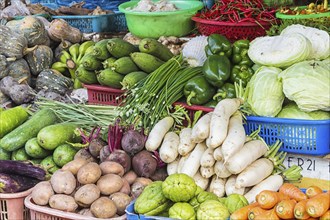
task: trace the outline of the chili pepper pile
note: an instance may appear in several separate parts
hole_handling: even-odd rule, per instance
[[[252,22],[257,23],[266,21],[267,22],[272,22],[276,21],[275,12],[276,14],[276,9],[267,7],[263,4],[262,0],[220,0],[215,3],[211,9],[208,9],[202,12],[197,16],[204,19],[210,20],[239,23],[240,22]]]

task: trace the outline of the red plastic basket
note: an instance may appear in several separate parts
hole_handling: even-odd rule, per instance
[[[87,88],[88,100],[89,103],[92,104],[111,105],[117,106],[120,105],[124,98],[124,96],[125,90],[116,89],[104,86],[98,85],[90,85],[84,84],[84,87]]]
[[[258,22],[260,23],[244,22],[237,23],[229,22],[225,22],[209,20],[203,19],[195,16],[191,19],[196,22],[197,30],[202,34],[208,36],[214,33],[220,34],[225,36],[229,41],[233,42],[240,39],[247,39],[251,41],[257,37],[264,36],[266,35],[266,31],[269,30],[272,24],[269,22]]]

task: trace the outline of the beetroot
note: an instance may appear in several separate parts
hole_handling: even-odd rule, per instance
[[[133,155],[143,150],[145,142],[145,136],[141,133],[135,130],[129,130],[124,133],[124,134],[121,141],[121,145],[122,149],[128,153],[128,154]]]
[[[110,150],[108,145],[105,146],[101,149],[99,157],[101,162],[102,162],[106,161],[110,154]]]
[[[140,152],[133,157],[132,162],[133,169],[136,173],[137,175],[141,177],[145,177],[149,178],[150,177],[155,173],[157,166],[157,160],[154,158],[152,153],[148,151],[144,150]]]
[[[116,150],[111,153],[110,154],[106,160],[107,161],[112,161],[116,162],[120,164],[124,167],[125,173],[129,171],[131,168],[131,159],[130,157],[125,151],[121,150]]]
[[[101,149],[106,145],[108,144],[104,141],[99,137],[99,138],[92,139],[89,144],[88,148],[91,155],[97,158],[99,157]]]

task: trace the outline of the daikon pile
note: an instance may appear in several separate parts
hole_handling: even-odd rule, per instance
[[[301,178],[301,169],[295,166],[285,170],[283,163],[286,153],[278,151],[282,143],[277,140],[272,146],[268,146],[260,136],[258,136],[258,130],[249,135],[246,134],[243,124],[243,115],[239,110],[242,100],[238,98],[220,100],[213,112],[204,115],[190,127],[184,128],[178,131],[175,130],[172,123],[168,123],[164,127],[164,119],[158,122],[151,131],[151,135],[147,138],[147,143],[157,143],[152,147],[146,148],[151,151],[159,150],[161,159],[167,164],[167,170],[168,174],[179,173],[184,173],[194,178],[197,185],[204,189],[214,193],[219,197],[223,197],[235,193],[248,196],[250,203],[254,202],[255,196],[259,193],[261,189],[278,190],[285,180],[295,181]],[[269,179],[275,179],[275,174],[278,181],[269,181]]]

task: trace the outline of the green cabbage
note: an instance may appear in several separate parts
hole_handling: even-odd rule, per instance
[[[255,63],[261,66],[270,66],[274,67],[285,68],[290,66],[295,63],[305,60],[311,56],[312,52],[312,43],[305,37],[302,34],[296,33],[288,35],[270,36],[260,37],[255,39],[251,42],[249,47],[248,54],[251,60]]]
[[[330,119],[330,112],[322,111],[305,112],[299,109],[298,107],[295,103],[291,103],[283,107],[279,114],[278,113],[277,117],[282,118],[305,119],[303,120],[323,120]]]
[[[230,194],[225,201],[225,204],[228,209],[230,213],[232,213],[237,210],[243,207],[248,205],[249,203],[246,198],[242,195],[238,194]]]
[[[278,75],[282,70],[278,68],[272,67],[268,67],[262,66],[264,67],[259,68],[248,83],[246,89],[247,99],[247,103],[249,107],[255,115],[263,116],[274,117],[279,113],[282,107],[282,104],[285,98],[282,89],[282,82],[278,79]]]
[[[288,68],[280,73],[279,77],[283,84],[283,91],[286,97],[291,100],[295,102],[301,110],[306,112],[320,110],[326,111],[330,111],[330,70],[328,61],[318,61],[310,60],[297,63]]]

